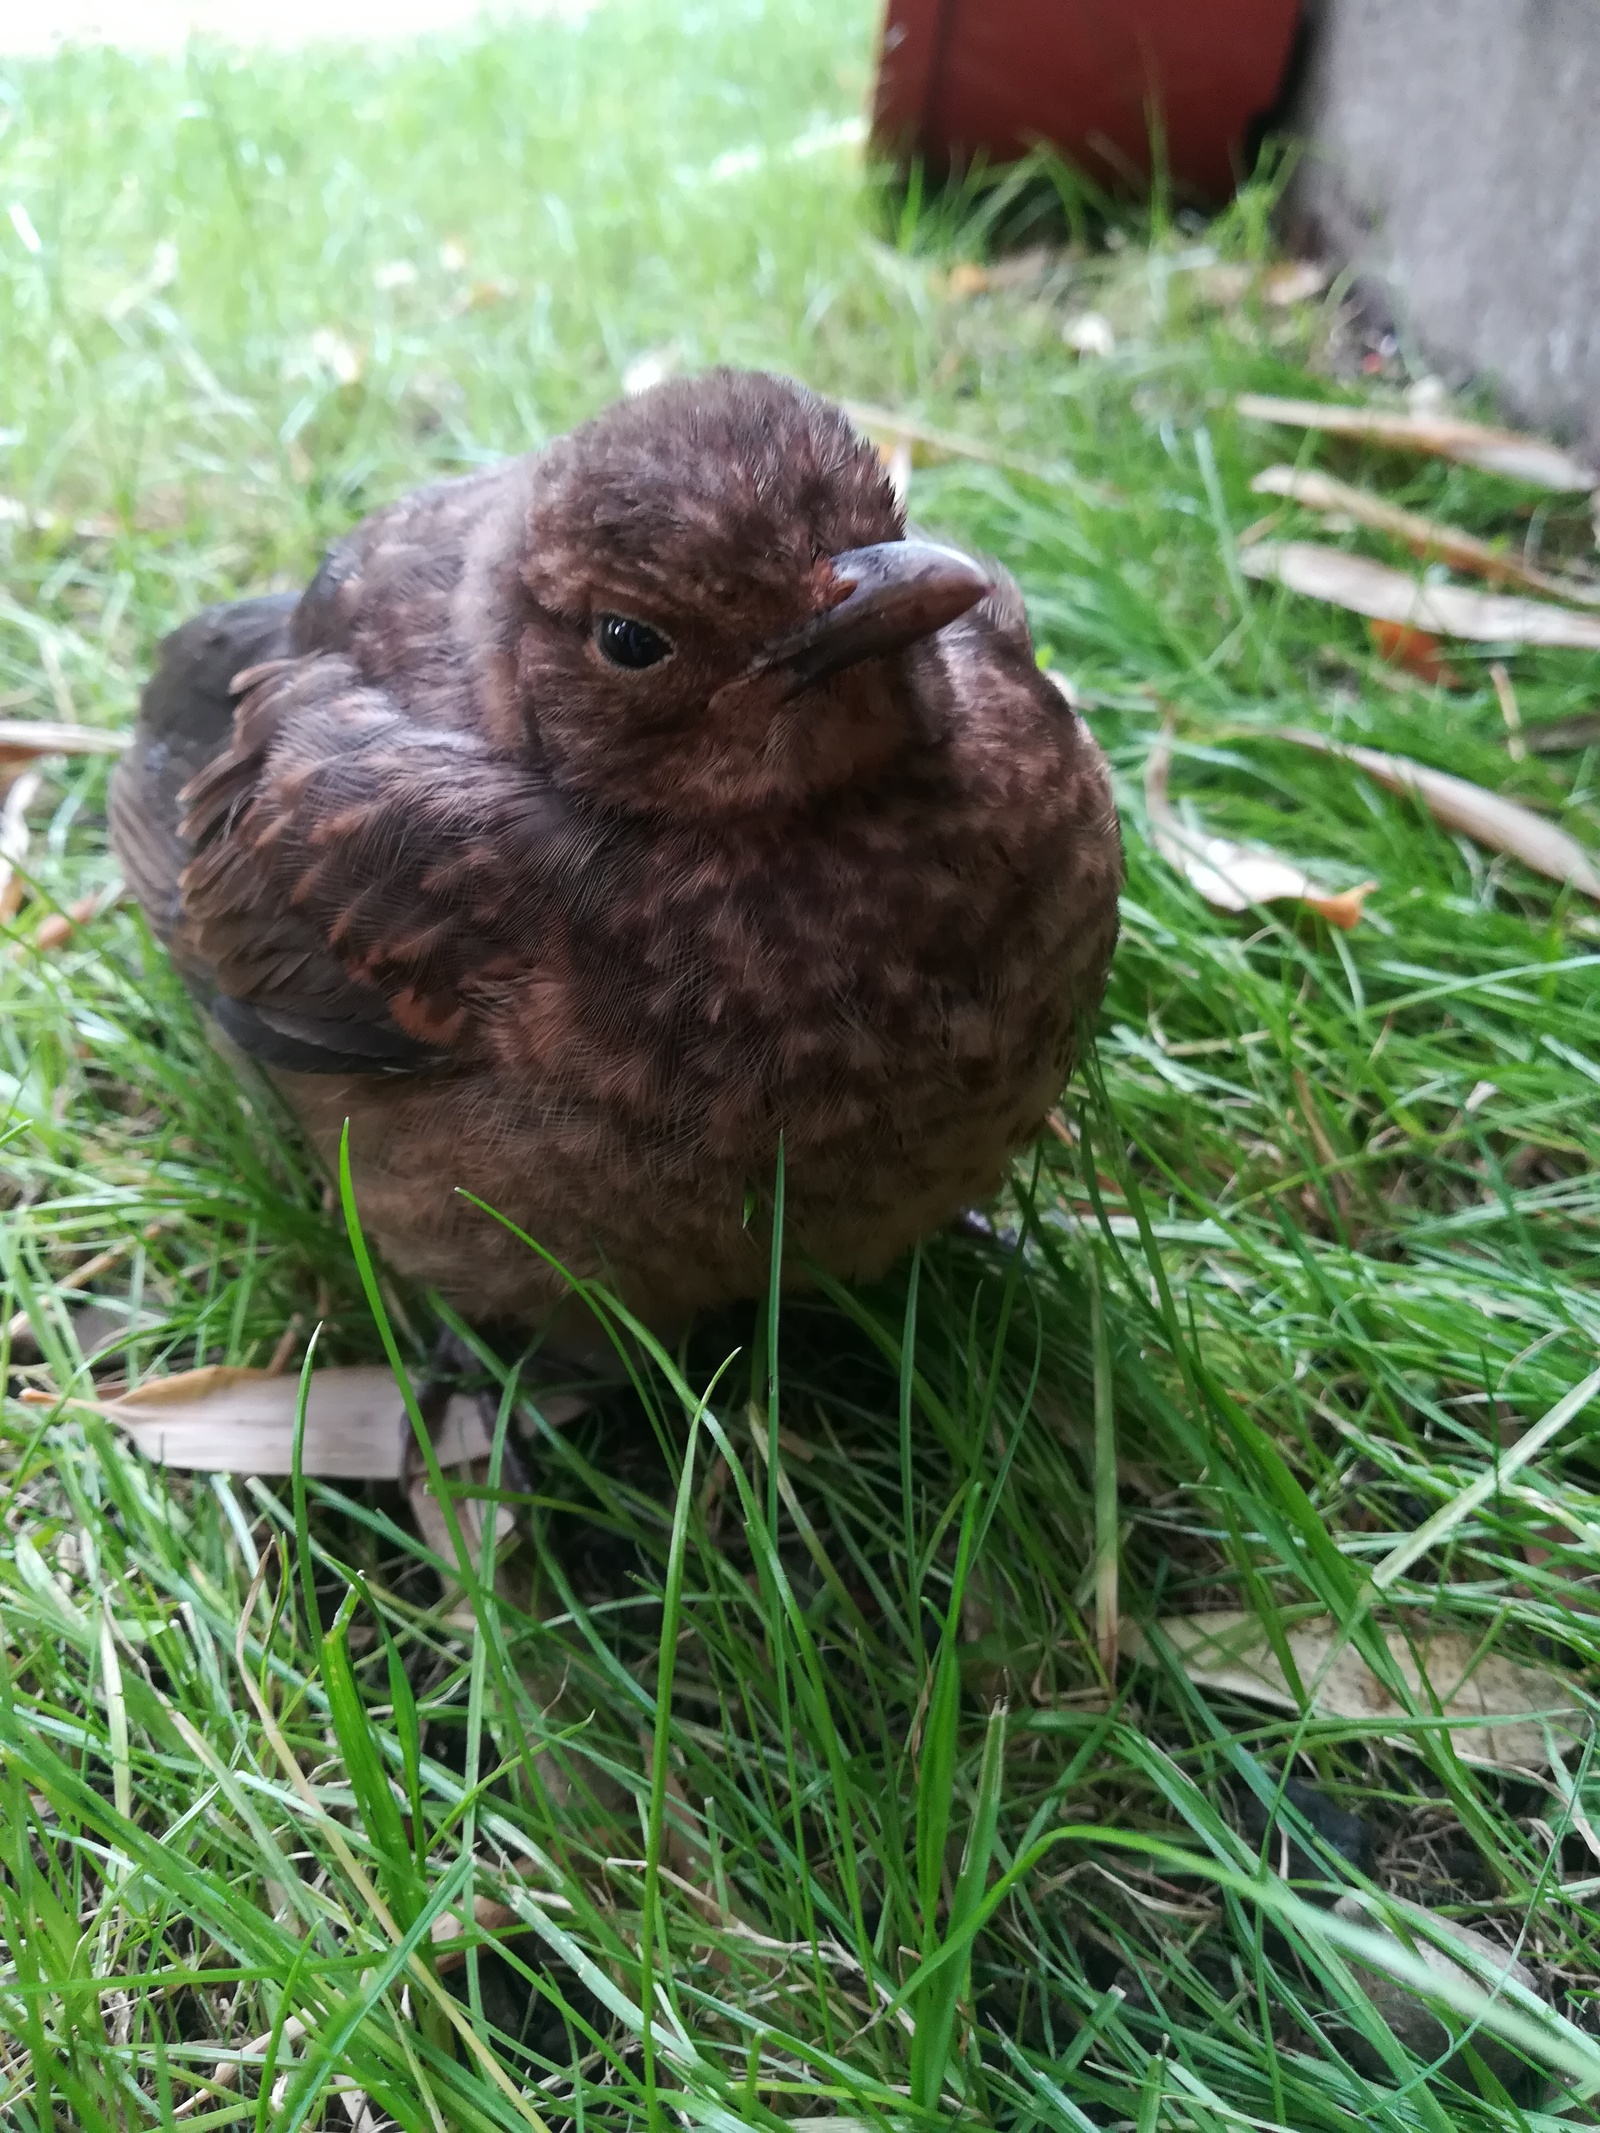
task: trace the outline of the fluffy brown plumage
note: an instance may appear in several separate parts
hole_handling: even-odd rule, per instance
[[[1071,1067],[1075,1030],[1098,1005],[1115,937],[1121,850],[1104,762],[1082,722],[1037,672],[1020,599],[1009,579],[913,539],[875,453],[836,408],[787,380],[717,371],[624,402],[540,454],[419,491],[367,519],[331,552],[306,593],[209,610],[169,637],[112,794],[112,838],[134,890],[222,1031],[272,1072],[328,1158],[347,1115],[363,1220],[389,1259],[477,1316],[541,1317],[561,1291],[545,1264],[457,1192],[464,1187],[663,1328],[764,1285],[771,1230],[763,1215],[783,1143],[790,1259],[864,1276],[997,1184],[1009,1156],[1033,1134]]]

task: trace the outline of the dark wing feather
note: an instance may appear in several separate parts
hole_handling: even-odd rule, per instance
[[[380,997],[372,996],[361,1013],[298,1030],[219,992],[220,974],[188,911],[181,882],[193,855],[182,797],[189,785],[234,753],[238,677],[259,674],[289,656],[298,596],[290,593],[212,607],[171,633],[161,644],[156,671],[143,694],[134,744],[113,775],[109,805],[111,840],[126,877],[158,936],[166,942],[186,983],[234,1041],[266,1064],[312,1070],[413,1065],[437,1056],[435,1048],[417,1042],[389,1023]]]
[[[210,607],[169,635],[160,646],[157,670],[144,691],[133,745],[113,774],[109,805],[111,840],[127,881],[161,939],[171,941],[180,919],[179,877],[190,855],[182,833],[179,793],[232,739],[236,699],[230,688],[236,673],[287,652],[297,596],[290,594]],[[184,971],[188,981],[204,994],[203,973]]]
[[[497,755],[483,739],[459,728],[421,725],[363,679],[347,657],[322,652],[276,665],[264,673],[239,704],[232,743],[186,788],[184,832],[195,854],[182,878],[182,939],[213,976],[222,1026],[267,1063],[305,1071],[369,1072],[448,1063],[471,1053],[474,987],[532,966],[551,943],[554,919],[548,886],[580,857],[589,840],[568,806],[526,762]]]
[[[280,1014],[219,994],[211,1001],[214,1020],[233,1043],[265,1066],[302,1073],[392,1073],[439,1063],[438,1048],[407,1036],[382,1015],[380,1003],[370,1019],[309,1017]]]

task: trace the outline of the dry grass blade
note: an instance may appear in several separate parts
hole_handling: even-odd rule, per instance
[[[1520,708],[1509,672],[1503,662],[1495,661],[1490,664],[1489,671],[1507,734],[1507,747],[1509,755],[1515,760],[1526,759],[1527,747],[1523,732]]]
[[[337,1824],[327,1816],[244,1659],[250,1612],[248,1608],[239,1617],[233,1654],[246,1692],[283,1771],[302,1802],[316,1818],[347,1879],[393,1945],[404,1939],[389,1909],[359,1865]],[[513,2086],[505,2071],[415,1951],[406,1962],[412,1986],[425,1991],[455,2029],[458,2036],[533,2133],[550,2133],[545,2120]],[[173,1722],[180,1736],[210,1772],[222,1768],[216,1756],[182,1711],[171,1711]]]
[[[1094,1370],[1095,1566],[1095,1637],[1101,1668],[1109,1685],[1115,1683],[1121,1630],[1119,1481],[1117,1472],[1115,1390],[1105,1323],[1104,1301],[1098,1277],[1090,1284],[1091,1330]]]
[[[891,450],[902,444],[921,448],[926,454],[970,459],[987,464],[1004,464],[1005,455],[985,443],[928,426],[902,414],[867,403],[843,402],[843,406],[851,421],[868,436]]]
[[[1241,416],[1328,433],[1443,457],[1557,492],[1588,491],[1600,486],[1600,471],[1546,440],[1431,413],[1382,410],[1247,393],[1238,396],[1235,405]]]
[[[298,1381],[294,1375],[222,1366],[211,1366],[147,1383],[119,1398],[95,1404],[153,1462],[177,1469],[279,1476],[292,1472]],[[393,1377],[386,1367],[321,1369],[312,1375],[306,1413],[302,1466],[307,1475],[349,1479],[401,1479],[411,1433]],[[487,1453],[489,1441],[474,1401],[459,1396],[450,1401],[437,1440],[441,1460],[471,1459]]]
[[[41,780],[36,773],[28,772],[19,777],[11,784],[0,812],[0,922],[7,921],[16,913],[23,899],[24,885],[17,870],[27,855],[30,838],[26,812],[38,792]]]
[[[1482,1638],[1446,1630],[1409,1637],[1397,1627],[1383,1633],[1394,1667],[1424,1714],[1436,1703],[1441,1717],[1454,1722],[1454,1746],[1463,1760],[1499,1768],[1536,1770],[1550,1762],[1546,1726],[1558,1746],[1578,1741],[1580,1712],[1569,1683],[1555,1674],[1482,1651]],[[1178,1655],[1187,1678],[1204,1688],[1296,1711],[1302,1709],[1259,1618],[1249,1612],[1221,1610],[1161,1619],[1157,1629]],[[1404,1717],[1403,1708],[1328,1617],[1317,1617],[1284,1629],[1285,1640],[1316,1715],[1361,1721]],[[1149,1655],[1149,1642],[1136,1625],[1126,1624],[1122,1649],[1131,1659]],[[1398,1745],[1417,1745],[1414,1734],[1389,1736]]]
[[[145,1226],[142,1232],[128,1236],[96,1254],[54,1282],[53,1291],[57,1295],[79,1291],[108,1271],[141,1242],[151,1243],[160,1233],[162,1224],[157,1220]],[[25,1308],[13,1314],[9,1320],[6,1338],[13,1344],[23,1339],[30,1331],[30,1314]]]
[[[1411,575],[1354,554],[1311,542],[1260,542],[1239,552],[1239,565],[1244,574],[1373,618],[1446,637],[1487,642],[1514,642],[1600,651],[1600,614],[1584,614],[1515,596],[1482,593],[1458,586],[1421,584]]]
[[[252,2068],[264,2062],[266,2053],[276,2037],[279,2049],[298,2043],[306,2035],[306,2024],[301,2017],[289,2013],[277,2029],[270,2030],[234,2049],[230,2056],[216,2063],[209,2077],[172,2115],[174,2121],[188,2117],[210,2099],[235,2086],[242,2068]]]
[[[1165,731],[1152,747],[1145,766],[1144,785],[1147,817],[1155,850],[1215,909],[1237,913],[1276,901],[1300,901],[1346,931],[1358,924],[1364,899],[1377,885],[1370,880],[1343,892],[1323,888],[1291,862],[1265,849],[1237,844],[1188,827],[1174,812],[1167,798],[1171,740]]]
[[[1371,1583],[1378,1592],[1388,1589],[1431,1551],[1456,1533],[1464,1521],[1492,1499],[1500,1497],[1511,1480],[1600,1395],[1599,1367],[1563,1395],[1535,1424],[1521,1433],[1512,1445],[1504,1447],[1495,1463],[1458,1491],[1392,1548],[1372,1570]]]
[[[122,754],[131,742],[131,733],[87,727],[65,721],[0,718],[0,765],[27,763],[53,755]]]
[[[1340,742],[1302,729],[1278,728],[1274,737],[1347,760],[1393,791],[1417,797],[1443,827],[1466,835],[1488,848],[1515,857],[1532,870],[1600,901],[1600,875],[1593,856],[1563,829],[1528,808],[1466,780],[1406,758]]]
[[[1363,526],[1395,536],[1423,561],[1439,561],[1494,582],[1512,583],[1582,604],[1600,605],[1600,584],[1565,578],[1530,567],[1519,558],[1456,528],[1398,507],[1370,492],[1311,469],[1282,464],[1267,468],[1250,483],[1253,493],[1283,497],[1315,512],[1344,515]]]
[[[876,444],[892,449],[903,444],[909,448],[914,462],[936,462],[943,459],[965,459],[1042,480],[1059,481],[1070,477],[1061,465],[1048,466],[1030,457],[1010,453],[976,439],[930,426],[911,417],[867,403],[842,400],[840,404],[853,423]]]

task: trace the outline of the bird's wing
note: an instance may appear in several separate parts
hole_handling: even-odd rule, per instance
[[[230,744],[185,789],[183,833],[194,854],[180,880],[182,911],[175,948],[210,977],[216,1019],[235,1040],[267,1064],[305,1072],[411,1071],[459,1061],[473,1048],[473,987],[512,977],[549,950],[553,911],[547,887],[583,851],[584,832],[560,797],[527,764],[498,756],[474,733],[414,721],[340,654],[318,653],[272,662],[246,677]]]
[[[162,940],[171,942],[180,919],[179,877],[190,855],[181,831],[180,791],[232,740],[236,701],[230,686],[236,672],[286,652],[297,596],[287,593],[207,608],[172,633],[161,644],[158,667],[144,691],[133,745],[114,771],[109,798],[110,838],[128,883]],[[184,972],[196,984],[200,974]]]

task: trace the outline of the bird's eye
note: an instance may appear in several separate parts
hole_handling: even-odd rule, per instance
[[[648,625],[636,619],[616,614],[603,614],[596,618],[592,634],[596,648],[608,663],[629,670],[639,670],[651,667],[671,656],[673,647],[667,638]]]

